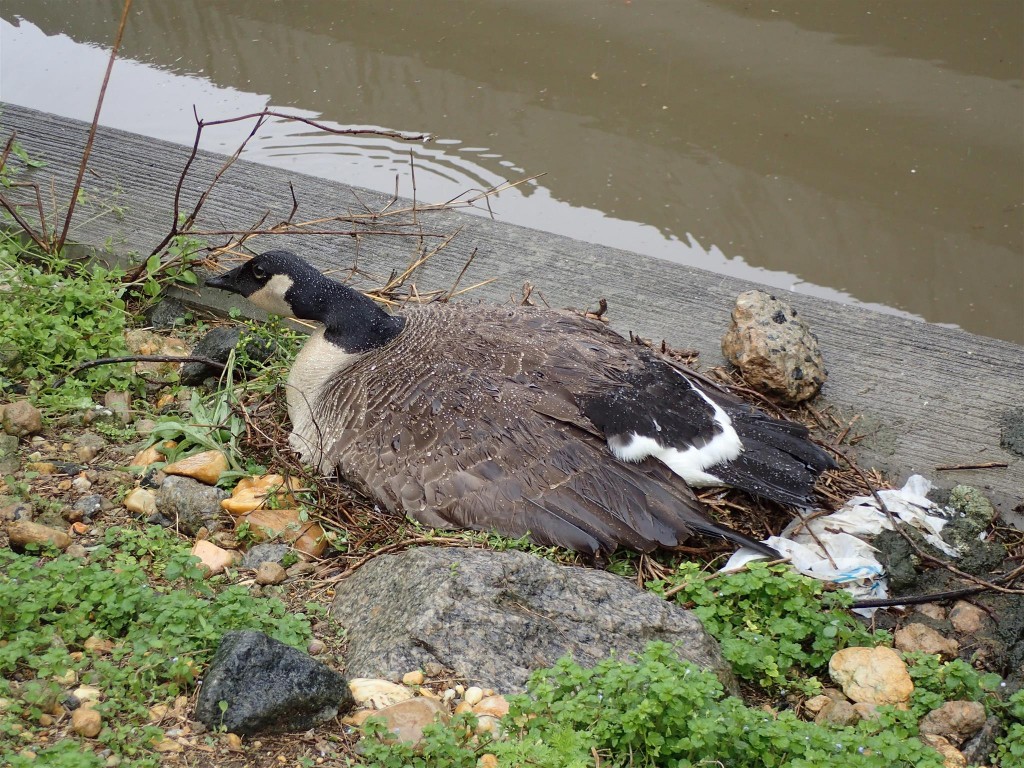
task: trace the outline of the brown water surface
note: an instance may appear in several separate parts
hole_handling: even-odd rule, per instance
[[[544,172],[541,179],[492,201],[496,215],[507,220],[799,291],[882,307],[1024,343],[1024,5],[1018,0],[788,0],[771,4],[739,0],[394,0],[390,2],[136,1],[102,116],[105,124],[185,143],[193,139],[192,104],[208,120],[273,106],[342,126],[367,125],[434,134],[435,142],[413,146],[418,196],[438,201],[509,178]],[[0,0],[0,99],[89,120],[121,6],[121,0]],[[298,123],[274,122],[263,131],[247,157],[364,186],[410,194],[409,144],[318,135]],[[206,148],[230,152],[241,135],[228,130],[212,137]]]

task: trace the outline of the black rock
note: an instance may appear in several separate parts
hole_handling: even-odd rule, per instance
[[[158,525],[167,528],[173,528],[175,525],[175,521],[165,516],[158,512],[154,512],[146,518],[146,523],[152,525]]]
[[[226,363],[230,352],[236,347],[241,335],[241,331],[238,327],[226,326],[221,326],[212,329],[198,341],[192,352],[195,357],[207,357],[222,363]],[[200,384],[209,377],[220,375],[220,369],[200,362],[188,362],[183,364],[180,376],[181,383],[188,386],[195,386]]]
[[[429,664],[439,665],[478,683],[508,693],[522,690],[531,671],[552,666],[561,657],[570,653],[578,664],[588,667],[615,651],[621,658],[642,651],[650,641],[662,641],[676,646],[680,657],[717,674],[728,690],[735,690],[735,680],[716,643],[694,614],[637,587],[628,580],[606,572],[577,567],[560,566],[527,553],[448,548],[419,548],[395,555],[378,556],[336,587],[337,595],[331,612],[344,627],[349,644],[345,673],[353,677],[394,677]]]
[[[69,462],[57,461],[52,462],[54,469],[54,474],[59,475],[64,475],[73,476],[77,475],[83,471],[85,467],[79,464]]]
[[[986,721],[981,730],[971,737],[961,746],[960,750],[969,765],[978,765],[986,763],[988,758],[994,750],[996,745],[996,739],[1000,734],[1002,726],[1000,720],[997,716],[991,716]]]
[[[242,333],[238,326],[219,326],[209,331],[197,344],[191,353],[195,356],[204,357],[223,363],[227,362],[230,352],[238,346]],[[244,367],[249,370],[257,363],[262,363],[269,359],[277,348],[277,344],[259,339],[248,338],[241,349],[250,364]],[[181,374],[181,383],[190,386],[200,385],[206,378],[220,376],[220,369],[198,362],[183,363]]]
[[[188,311],[185,305],[173,298],[166,297],[148,310],[145,315],[147,325],[156,329],[170,329],[185,322]]]
[[[203,680],[194,716],[211,729],[225,728],[229,732],[246,735],[307,730],[352,708],[354,703],[346,678],[305,654],[259,632],[251,631],[233,631],[225,634]]]

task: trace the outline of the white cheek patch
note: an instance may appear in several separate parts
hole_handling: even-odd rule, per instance
[[[712,406],[714,422],[722,430],[701,447],[693,445],[684,449],[665,446],[653,438],[633,432],[626,439],[621,437],[608,439],[608,445],[613,454],[622,461],[638,462],[650,456],[657,458],[689,484],[693,486],[721,485],[721,479],[705,471],[709,467],[734,460],[743,450],[742,442],[732,425],[728,414],[702,392],[694,387],[695,391]]]
[[[293,280],[285,274],[276,274],[262,288],[248,296],[248,300],[256,306],[269,313],[287,317],[294,317],[294,312],[285,299],[285,294],[293,286]]]

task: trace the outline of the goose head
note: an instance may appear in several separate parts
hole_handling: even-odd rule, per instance
[[[314,320],[319,320],[316,303],[312,300],[323,292],[317,288],[322,283],[331,281],[302,259],[287,251],[273,250],[259,255],[226,273],[206,280],[206,285],[241,295],[266,312],[283,316]]]
[[[221,275],[206,280],[206,285],[241,295],[268,313],[324,323],[326,339],[348,352],[361,352],[383,345],[396,336],[404,326],[404,318],[388,313],[366,296],[326,276],[303,259],[286,250],[272,250],[256,256],[239,266]]]

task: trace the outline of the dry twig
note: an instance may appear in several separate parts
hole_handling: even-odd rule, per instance
[[[72,192],[62,231],[56,243],[55,250],[60,250],[65,243],[90,154],[98,125],[98,121],[111,73],[122,39],[131,6],[133,0],[125,0],[120,21],[110,55],[98,98],[95,111],[84,150],[82,156],[78,174]]]

